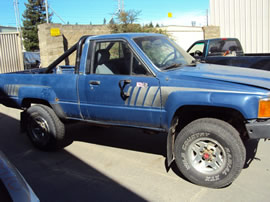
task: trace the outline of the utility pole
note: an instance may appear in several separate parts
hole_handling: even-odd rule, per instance
[[[48,10],[48,4],[47,0],[45,0],[46,16],[47,25],[49,23],[49,19]]]
[[[208,27],[208,9],[206,9],[206,24]]]
[[[124,0],[121,0],[121,11],[124,11]]]
[[[122,12],[123,10],[124,12],[124,0],[117,0],[118,2],[118,7],[116,11],[112,16],[109,22],[111,22],[112,19],[113,21],[113,17]]]
[[[124,11],[124,0],[118,0],[118,8],[116,13],[120,13],[120,12]]]
[[[16,0],[13,1],[14,7],[14,9],[16,21],[17,32],[21,32],[21,29],[20,16],[18,5],[18,1]]]

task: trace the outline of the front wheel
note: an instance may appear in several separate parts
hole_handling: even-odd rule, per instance
[[[192,122],[182,129],[175,141],[175,158],[177,166],[181,172],[187,179],[196,184],[207,187],[218,188],[227,186],[240,174],[245,162],[246,151],[238,132],[229,124],[221,120],[210,118],[202,118]]]

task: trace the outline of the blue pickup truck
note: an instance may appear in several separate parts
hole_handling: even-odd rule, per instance
[[[30,139],[35,146],[43,150],[54,150],[65,146],[65,122],[73,120],[108,126],[118,126],[138,128],[167,135],[167,162],[169,166],[175,159],[177,167],[185,177],[193,183],[204,186],[215,188],[227,186],[239,175],[244,165],[246,157],[246,149],[243,142],[249,139],[270,138],[270,73],[266,71],[208,64],[195,63],[192,57],[171,40],[160,34],[133,33],[135,34],[117,34],[98,36],[84,36],[77,43],[50,65],[46,68],[32,69],[20,72],[0,74],[0,102],[7,106],[22,109],[21,118],[21,128],[26,131]],[[75,66],[64,64],[72,53],[76,53]]]

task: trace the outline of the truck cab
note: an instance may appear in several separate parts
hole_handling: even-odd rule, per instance
[[[217,38],[213,39],[205,40],[200,40],[193,43],[187,51],[190,55],[197,59],[199,59],[203,61],[209,56],[243,56],[244,54],[240,41],[236,38]]]
[[[240,42],[237,38],[213,38],[215,39],[200,40],[195,42],[188,48],[187,52],[198,61],[207,63],[211,64],[215,64],[233,66],[243,67],[248,68],[266,70],[270,71],[270,53],[244,53],[242,46]]]

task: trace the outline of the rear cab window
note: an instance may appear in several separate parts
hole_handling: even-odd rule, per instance
[[[208,56],[236,56],[244,53],[243,52],[241,45],[239,41],[235,39],[219,39],[217,40],[211,40],[209,41]]]

